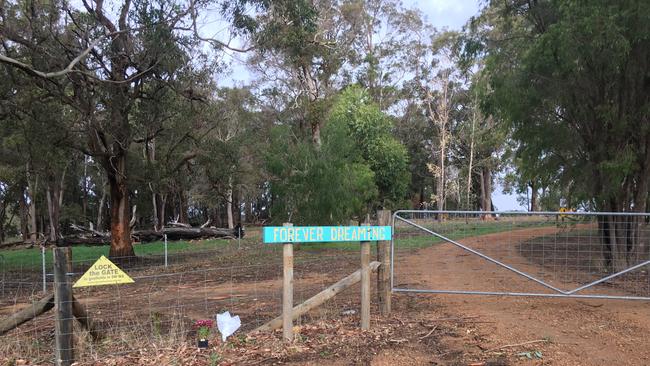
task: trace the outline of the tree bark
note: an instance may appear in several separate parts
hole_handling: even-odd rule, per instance
[[[131,233],[134,238],[141,242],[148,242],[162,240],[166,234],[169,240],[187,240],[213,238],[236,237],[235,229],[207,227],[166,227],[159,230],[136,230]],[[74,245],[104,245],[111,242],[111,236],[107,234],[106,235],[82,236],[69,236],[65,239],[67,244]],[[89,232],[82,229],[83,233]],[[18,245],[21,243],[15,243],[12,245]]]
[[[157,203],[157,195],[152,189],[152,212],[153,230],[157,231],[159,228],[158,212]]]
[[[166,195],[158,193],[160,194],[157,195],[158,199],[157,204],[157,217],[159,228],[160,230],[164,227],[166,220]]]
[[[618,272],[630,267],[647,258],[647,247],[639,237],[640,229],[640,225],[645,225],[640,217],[607,215],[599,217],[598,223],[601,239],[603,243],[603,257],[606,269],[611,272]],[[604,210],[611,212],[620,212],[622,211],[617,199],[613,198],[604,205]]]
[[[130,209],[128,191],[126,183],[126,151],[122,154],[111,158],[111,163],[114,167],[113,174],[109,174],[110,198],[111,230],[111,245],[109,255],[112,258],[131,257],[135,255],[132,245],[131,238],[131,232],[129,224],[130,220]]]
[[[245,222],[250,223],[252,223],[252,201],[250,200],[245,200],[244,203],[244,211]]]
[[[444,210],[445,206],[445,184],[446,186],[445,177],[445,173],[446,165],[445,167],[446,154],[445,137],[441,137],[439,169],[437,184],[437,209],[440,211]]]
[[[322,144],[321,137],[321,130],[320,121],[313,121],[311,124],[312,137],[312,141],[314,145],[319,150]]]
[[[529,185],[530,185],[531,190],[531,194],[530,211],[533,212],[537,211],[537,199],[538,195],[537,188],[532,180]]]
[[[492,211],[492,202],[491,198],[492,186],[492,181],[491,172],[488,167],[482,167],[480,172],[481,202],[481,209],[484,211]],[[487,219],[492,216],[486,215],[485,214],[484,219]]]
[[[26,200],[27,195],[27,191],[23,188],[21,190],[21,194],[19,200],[20,229],[21,237],[24,241],[27,241],[29,236],[29,216],[27,198]],[[0,221],[0,226],[3,226],[4,221]]]
[[[103,182],[102,187],[102,193],[98,206],[97,219],[96,223],[96,227],[98,231],[102,231],[104,230],[103,223],[103,215],[105,204],[107,193],[107,188],[106,190],[107,184]]]
[[[50,235],[50,240],[55,243],[59,235],[59,208],[58,204],[59,200],[58,193],[59,192],[58,187],[52,187],[49,183],[46,189],[46,196],[48,208],[48,212]]]
[[[179,213],[178,211],[179,217],[178,222],[183,223],[188,223],[188,211],[187,198],[184,191],[181,189],[179,192]]]
[[[4,244],[5,236],[5,227],[6,207],[6,196],[4,200],[0,200],[0,244]],[[25,239],[23,236],[23,240]]]
[[[474,111],[472,121],[472,126],[470,138],[470,152],[468,169],[467,182],[466,200],[467,210],[471,210],[470,200],[470,196],[472,183],[473,159],[474,155],[474,149],[475,119],[476,111]],[[474,107],[477,108],[477,106]]]
[[[46,191],[46,196],[48,207],[48,212],[50,227],[50,240],[54,242],[62,236],[60,232],[60,211],[63,200],[64,184],[67,167],[64,167],[60,177],[54,172],[52,172],[48,175]]]
[[[232,208],[233,210],[233,194],[232,177],[228,177],[228,185],[226,193],[226,206],[227,220],[228,228],[230,229],[234,228],[233,215]]]
[[[234,203],[233,208],[234,221],[236,221],[236,223],[241,224],[242,222],[241,201],[242,203],[243,197],[242,199],[241,187],[235,191],[234,198],[235,199]]]
[[[0,321],[0,336],[28,321],[46,312],[54,307],[54,294],[52,293],[29,306]]]
[[[88,160],[88,156],[84,155],[83,157],[84,159],[83,168],[84,166],[83,179],[83,187],[82,194],[83,192],[82,201],[82,215],[84,219],[84,220],[88,220],[87,212],[88,206],[88,178],[87,174]]]
[[[37,226],[36,203],[36,196],[35,194],[37,186],[38,180],[32,180],[28,175],[28,182],[29,206],[28,210],[29,218],[29,225],[30,239],[32,244],[35,244],[37,240],[38,227]]]
[[[165,223],[165,211],[166,199],[165,195],[159,193],[153,192],[152,188],[152,210],[153,230],[160,230],[164,227]]]

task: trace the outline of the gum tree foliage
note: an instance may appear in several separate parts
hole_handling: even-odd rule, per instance
[[[390,207],[401,204],[405,197],[409,181],[408,160],[405,148],[390,135],[391,122],[370,99],[369,95],[360,88],[350,87],[340,94],[331,110],[326,126],[323,131],[323,143],[320,150],[296,136],[288,126],[276,127],[272,132],[271,145],[266,164],[271,175],[272,210],[274,221],[279,222],[288,220],[300,224],[327,224],[344,223],[351,218],[362,220],[366,213],[379,206]]]
[[[233,15],[233,23],[236,29],[252,32],[255,51],[249,62],[252,68],[260,77],[284,92],[293,96],[293,105],[297,113],[297,121],[301,131],[309,131],[312,142],[318,149],[321,144],[321,131],[329,97],[334,93],[333,81],[346,57],[348,37],[353,36],[355,32],[345,32],[344,23],[337,11],[339,3],[335,0],[314,2],[306,0],[279,0],[274,2],[255,0],[240,0],[231,2],[224,10]],[[250,15],[249,8],[254,8],[259,15],[254,17]]]
[[[249,88],[220,88],[215,93],[214,99],[205,106],[204,117],[209,123],[210,128],[206,130],[198,144],[197,164],[201,184],[196,189],[195,196],[200,197],[197,201],[212,207],[222,205],[226,207],[226,218],[228,227],[232,228],[239,217],[234,218],[233,213],[241,213],[240,198],[254,190],[261,180],[261,158],[259,152],[267,149],[265,139],[268,135],[268,129],[264,120],[256,108],[258,101]]]
[[[406,148],[396,139],[391,135],[392,121],[388,116],[381,112],[377,104],[373,102],[369,94],[364,90],[358,87],[350,87],[344,90],[330,113],[328,124],[334,124],[336,129],[345,126],[358,153],[367,163],[375,175],[375,183],[379,193],[377,205],[382,207],[391,208],[397,207],[403,203],[409,185],[408,158]]]
[[[582,2],[570,0],[549,0],[532,2],[510,1],[493,1],[483,12],[483,25],[476,28],[481,35],[478,42],[469,45],[468,50],[475,53],[486,52],[486,68],[490,78],[491,94],[484,104],[510,124],[514,140],[519,142],[517,153],[524,167],[536,167],[547,170],[542,176],[555,176],[559,184],[570,184],[587,199],[587,204],[603,211],[622,211],[645,212],[648,206],[648,186],[650,182],[650,14],[650,4],[646,1],[604,1]],[[647,253],[649,247],[638,240],[640,222],[607,217],[600,222],[605,248],[604,259],[610,269],[619,270],[635,262],[636,258]]]
[[[207,4],[203,1],[179,2],[172,0],[123,0],[110,5],[101,0],[90,0],[72,4],[65,1],[14,0],[2,2],[0,14],[0,37],[2,41],[0,60],[6,68],[19,73],[57,105],[71,111],[61,120],[63,132],[67,135],[66,146],[82,152],[103,169],[106,179],[109,196],[111,243],[110,256],[115,257],[129,257],[134,254],[130,234],[131,209],[138,180],[148,179],[140,174],[137,148],[131,148],[142,143],[147,167],[155,167],[155,138],[165,130],[170,111],[161,111],[167,106],[173,107],[174,103],[169,103],[170,94],[179,94],[190,100],[195,100],[193,75],[204,53],[192,29],[198,12]],[[151,185],[147,189],[153,196],[151,201],[156,211],[154,221],[161,221],[159,207],[164,204],[165,187]],[[170,165],[179,162],[172,158]],[[181,194],[181,207],[185,200]]]
[[[345,137],[343,129],[328,129],[323,138],[323,145],[319,151],[310,143],[297,138],[288,126],[275,127],[271,134],[271,144],[267,159],[267,169],[270,173],[271,193],[272,199],[271,216],[276,223],[291,221],[296,224],[322,225],[347,223],[349,219],[355,217],[361,219],[367,211],[369,203],[376,198],[377,192],[374,182],[374,175],[368,166],[350,157],[354,156],[351,145],[342,142]]]

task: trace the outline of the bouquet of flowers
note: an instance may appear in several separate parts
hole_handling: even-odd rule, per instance
[[[199,340],[198,344],[200,348],[207,348],[208,344],[207,339],[210,333],[210,329],[212,328],[214,323],[211,319],[202,319],[195,322],[194,326],[197,330],[197,333]]]

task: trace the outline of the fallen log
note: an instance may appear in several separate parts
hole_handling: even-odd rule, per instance
[[[64,241],[65,245],[69,246],[76,245],[95,246],[99,246],[109,244],[111,240],[110,236],[102,237],[97,236],[87,237],[79,237],[69,236],[71,237],[66,237]]]
[[[0,321],[0,335],[3,335],[11,330],[28,321],[54,308],[54,294],[52,293],[29,306],[13,314],[7,318]]]
[[[173,222],[169,222],[167,225],[167,226],[181,228],[191,228],[191,225],[187,224],[188,223]]]
[[[351,286],[361,281],[361,271],[360,269],[344,278],[302,303],[294,307],[292,311],[292,319],[295,320],[309,311],[319,306],[339,293]],[[256,331],[268,331],[281,328],[282,326],[282,315],[253,330]],[[372,261],[369,266],[371,271],[375,272],[381,264],[377,261]]]
[[[110,236],[110,233],[106,232],[101,232],[97,230],[96,230],[92,227],[92,223],[90,223],[90,227],[88,228],[74,224],[70,224],[70,228],[74,230],[82,232],[92,234],[90,235],[102,237]]]
[[[198,228],[172,227],[166,227],[159,231],[151,230],[139,230],[132,233],[133,237],[142,242],[162,240],[166,234],[169,240],[186,240],[210,238],[235,237],[234,229],[204,227],[204,228],[196,227]]]
[[[237,238],[237,233],[236,229],[219,228],[209,227],[167,227],[158,231],[152,230],[138,230],[132,231],[131,235],[136,241],[143,242],[147,242],[163,240],[165,235],[167,235],[168,240],[189,240],[213,238]],[[96,246],[109,244],[111,240],[110,234],[100,235],[100,232],[95,232],[94,235],[67,236],[63,242],[67,245],[79,245]],[[242,229],[241,233],[243,238],[244,232]]]
[[[0,243],[0,249],[2,249],[14,247],[29,246],[33,246],[33,243],[30,241],[17,240],[19,241],[15,241]]]
[[[87,311],[84,305],[81,303],[73,296],[73,304],[72,308],[73,314],[80,324],[84,328],[89,332],[91,336],[94,341],[99,340],[103,335],[97,328],[96,324],[90,316]]]
[[[54,298],[54,293],[51,293],[37,302],[13,314],[7,318],[0,321],[0,336],[19,326],[24,323],[37,317],[54,308],[55,307]],[[95,323],[88,313],[84,306],[77,299],[73,297],[73,314],[83,328],[89,332],[93,340],[97,340],[101,338],[102,334],[97,328]]]

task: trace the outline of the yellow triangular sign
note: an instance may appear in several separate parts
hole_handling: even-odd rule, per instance
[[[73,286],[74,288],[81,287],[107,285],[117,284],[134,283],[134,280],[131,278],[118,267],[108,259],[102,255],[93,265]]]

